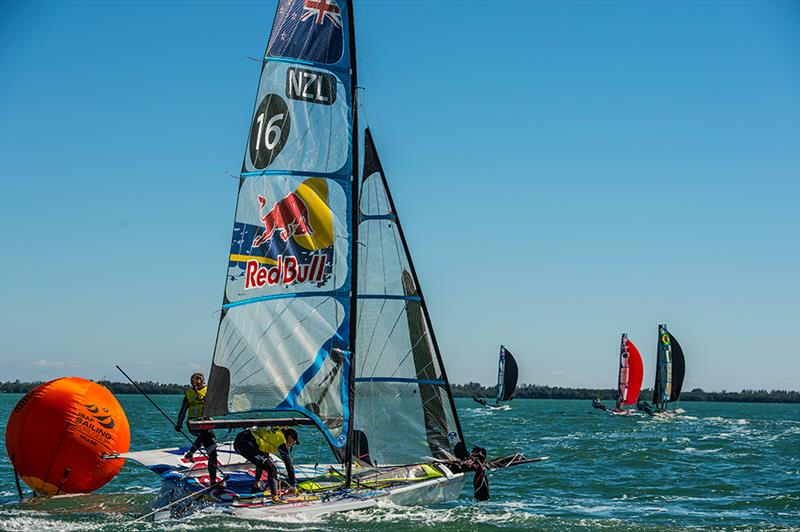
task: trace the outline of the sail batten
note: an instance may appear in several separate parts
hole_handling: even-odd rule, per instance
[[[439,385],[446,386],[447,382],[443,380],[422,379],[393,377],[357,377],[355,382],[389,382],[412,383]]]

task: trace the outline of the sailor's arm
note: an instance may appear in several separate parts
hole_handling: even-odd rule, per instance
[[[183,422],[185,416],[188,410],[188,401],[186,397],[184,397],[178,416],[178,418],[175,426],[175,430],[180,432]]]
[[[291,487],[295,487],[296,483],[295,473],[294,471],[292,459],[287,446],[283,444],[278,447],[278,451],[281,458],[284,463],[286,471],[288,481]]]

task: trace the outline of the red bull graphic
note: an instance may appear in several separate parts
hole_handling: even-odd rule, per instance
[[[320,288],[327,285],[336,264],[334,259],[335,221],[327,180],[323,178],[306,178],[301,181],[292,178],[283,186],[267,182],[263,188],[258,184],[246,201],[240,201],[233,233],[229,265],[230,281],[236,283],[235,291],[228,291],[233,297],[241,297],[243,291],[253,292],[258,289],[283,292],[292,285],[301,285],[305,289]],[[337,196],[333,201],[339,210],[345,198],[342,189],[336,188]]]
[[[266,286],[287,285],[298,283],[312,282],[317,283],[322,282],[327,258],[325,254],[315,254],[309,264],[299,264],[296,257],[279,255],[275,265],[271,267],[261,266],[257,260],[247,261],[245,275],[245,290],[256,288],[262,288]]]
[[[266,213],[262,213],[267,202],[262,195],[257,195],[261,213],[260,217],[264,227],[264,232],[253,240],[252,247],[258,247],[272,238],[274,232],[278,231],[282,240],[287,241],[290,237],[304,235],[311,236],[314,232],[309,221],[309,211],[305,203],[295,192],[291,192],[284,198],[274,203],[273,207]]]

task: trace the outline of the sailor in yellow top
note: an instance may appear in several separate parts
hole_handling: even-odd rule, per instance
[[[277,468],[270,458],[270,453],[279,455],[284,463],[290,490],[296,493],[296,480],[292,460],[289,451],[294,445],[299,443],[297,432],[290,428],[252,428],[243,430],[234,440],[234,450],[256,466],[253,492],[261,491],[260,486],[260,481],[263,471],[267,471],[267,479],[273,503],[283,502],[277,492]]]
[[[190,380],[191,388],[185,392],[185,396],[179,414],[175,429],[180,432],[184,418],[188,412],[188,420],[198,419],[202,417],[207,389],[202,373],[194,373]],[[217,463],[216,441],[214,430],[193,430],[189,428],[187,423],[187,430],[197,438],[184,456],[184,460],[193,461],[193,454],[201,447],[205,449],[208,457],[209,483],[216,483]]]

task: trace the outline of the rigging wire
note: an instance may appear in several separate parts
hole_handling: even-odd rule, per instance
[[[140,387],[119,365],[114,366],[130,381],[137,390],[140,393],[168,420],[173,427],[177,425],[172,420]],[[193,445],[195,441],[184,433],[181,427],[178,431]],[[208,454],[206,453],[204,448],[198,448],[199,452],[208,458]]]
[[[214,483],[200,490],[199,490],[177,500],[173,501],[168,504],[138,518],[132,521],[130,524],[140,522],[183,501],[196,497],[213,488],[218,486],[218,483]]]

